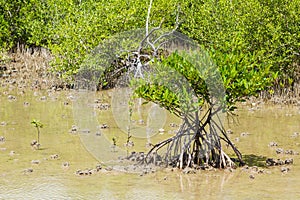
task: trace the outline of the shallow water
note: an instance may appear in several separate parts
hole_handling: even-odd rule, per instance
[[[120,131],[118,123],[111,118],[111,109],[94,112],[93,121],[96,117],[98,124],[107,123],[110,128],[101,130],[101,136],[96,136],[92,128],[90,134],[80,133],[70,133],[73,124],[78,124],[78,113],[74,113],[74,108],[77,96],[70,92],[51,93],[38,91],[29,91],[23,94],[18,94],[14,91],[6,92],[0,91],[0,136],[5,136],[5,142],[0,143],[0,199],[188,199],[300,199],[299,187],[300,181],[300,155],[280,155],[275,152],[276,148],[291,149],[300,153],[300,136],[296,137],[292,136],[294,132],[300,132],[300,109],[296,107],[256,105],[242,105],[236,113],[240,116],[225,121],[225,127],[234,131],[229,135],[242,153],[249,165],[264,165],[266,157],[279,158],[294,158],[294,164],[289,166],[291,170],[287,173],[282,173],[279,167],[264,168],[266,173],[260,174],[254,174],[254,179],[249,178],[250,173],[238,169],[232,172],[224,170],[208,171],[201,171],[196,174],[185,174],[177,170],[172,172],[164,170],[142,176],[138,173],[124,173],[115,171],[107,172],[101,172],[88,176],[75,176],[75,171],[79,169],[92,168],[101,161],[104,165],[115,156],[126,153],[126,149],[123,144],[127,139],[126,131]],[[145,145],[149,140],[153,143],[171,135],[168,124],[173,121],[178,122],[170,115],[165,122],[165,132],[153,134],[150,138],[132,138],[136,145],[128,150],[146,151]],[[39,120],[45,125],[41,130],[41,150],[33,150],[30,146],[30,142],[37,137],[36,129],[29,122],[34,118]],[[100,98],[109,103],[111,98],[97,93],[91,100]],[[112,137],[117,138],[117,149],[112,149]],[[272,141],[278,143],[278,147],[269,147],[268,144]],[[99,146],[98,140],[104,141],[104,148]],[[52,154],[59,154],[58,159],[51,159]],[[33,173],[24,172],[27,168],[33,168]],[[62,167],[63,162],[68,162],[70,167]],[[17,99],[8,99],[8,95],[15,95]],[[32,164],[31,160],[39,160],[40,164]],[[143,125],[136,125],[135,128],[143,128]],[[141,113],[142,118],[147,118],[146,114]],[[85,112],[93,112],[86,107]],[[240,134],[246,132],[250,134]]]

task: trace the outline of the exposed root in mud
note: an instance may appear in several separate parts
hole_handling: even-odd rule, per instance
[[[163,161],[166,165],[170,165],[182,169],[186,167],[205,168],[209,167],[220,168],[235,168],[238,161],[239,165],[244,165],[241,154],[227,136],[222,126],[221,126],[212,118],[214,114],[209,110],[206,115],[206,119],[204,123],[201,122],[204,120],[198,120],[197,116],[194,118],[190,116],[185,118],[184,122],[175,136],[165,140],[153,146],[146,156],[146,161],[147,163],[154,159],[152,155],[157,155],[160,150],[166,147],[166,151],[162,153]],[[237,159],[230,158],[222,149],[221,140],[230,146],[237,156]]]

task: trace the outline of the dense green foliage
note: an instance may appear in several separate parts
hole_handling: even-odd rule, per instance
[[[151,26],[157,26],[164,17],[163,26],[169,28],[174,26],[178,5],[180,5],[179,17],[181,24],[178,30],[207,48],[213,59],[220,68],[226,88],[238,96],[241,91],[260,90],[265,85],[259,77],[264,76],[268,82],[271,74],[279,75],[276,80],[282,84],[292,84],[299,76],[300,54],[299,56],[300,42],[300,0],[250,0],[246,1],[226,0],[217,1],[213,0],[202,1],[188,0],[165,0],[161,1],[154,1],[151,14]],[[86,57],[88,53],[104,39],[119,32],[144,27],[147,13],[148,0],[102,0],[96,1],[89,0],[0,0],[0,51],[15,49],[20,44],[29,47],[46,47],[56,58],[52,61],[53,69],[65,77],[76,73],[80,64]],[[254,67],[260,74],[251,74]],[[244,85],[239,90],[235,90],[237,85]]]

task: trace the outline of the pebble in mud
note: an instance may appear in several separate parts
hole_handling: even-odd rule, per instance
[[[107,103],[98,103],[100,102],[96,103],[96,105],[94,106],[96,109],[103,110],[108,110],[110,107],[111,106]]]
[[[123,145],[126,147],[133,147],[134,146],[134,142],[133,141],[129,141]]]
[[[293,150],[287,150],[283,153],[287,154],[292,155],[299,155],[299,153]]]
[[[299,133],[298,132],[294,132],[291,136],[291,137],[295,137],[294,138],[299,136]]]
[[[3,121],[0,123],[1,126],[6,126],[7,124],[7,122]]]
[[[287,150],[285,150],[281,148],[277,148],[276,151],[277,154],[284,154],[295,155],[299,155],[299,152],[297,152],[291,149]]]
[[[252,173],[251,175],[249,175],[250,180],[251,179],[255,179],[255,177]]]
[[[31,164],[40,164],[40,160],[33,160],[32,159]]]
[[[247,132],[243,132],[239,135],[243,137],[246,136],[250,135],[251,134]]]
[[[33,169],[31,168],[27,168],[29,169],[26,169],[23,171],[26,175],[28,173],[32,173],[33,171]]]
[[[0,136],[0,142],[5,142],[5,137],[4,136]]]
[[[162,134],[166,131],[162,128],[161,128],[157,131],[161,134]]]
[[[62,164],[63,169],[64,168],[68,168],[70,166],[69,162],[65,162],[63,163]]]
[[[280,154],[284,153],[284,150],[281,148],[277,148],[276,151],[277,154]]]
[[[270,147],[274,147],[279,145],[277,143],[272,141],[273,142],[270,142],[268,146]]]
[[[46,101],[47,99],[47,97],[45,96],[43,96],[41,97],[40,98],[41,101]]]
[[[13,101],[16,100],[16,97],[12,95],[8,95],[7,99],[8,97],[8,101],[9,100]]]
[[[87,169],[83,170],[77,170],[75,174],[78,175],[82,176],[85,175],[89,175],[93,174],[93,171],[90,169]]]
[[[82,176],[91,175],[96,173],[102,170],[102,168],[101,164],[97,164],[95,168],[91,169],[88,169],[88,168],[84,170],[82,170],[80,169],[75,172],[76,175]],[[112,171],[113,169],[113,168],[109,166],[104,169],[107,171]]]
[[[286,173],[291,170],[290,169],[289,167],[288,167],[281,167],[281,169],[280,169],[282,173]]]
[[[278,159],[276,160],[272,158],[268,158],[266,161],[266,165],[269,166],[275,166],[282,165],[287,164],[285,165],[293,164],[293,160],[294,159],[290,158],[284,160]]]
[[[78,127],[76,125],[72,125],[70,132],[72,133],[76,133],[78,131]]]
[[[40,145],[36,140],[33,140],[30,144],[33,149],[38,149]]]
[[[50,155],[50,157],[53,161],[54,160],[59,158],[59,155],[57,154],[52,154],[54,155]]]
[[[103,123],[100,127],[100,129],[106,129],[110,127],[108,125],[104,123],[104,125]]]
[[[173,128],[178,127],[178,125],[172,122],[172,123],[169,124],[169,126]]]
[[[101,132],[99,131],[98,131],[94,134],[97,136],[101,136]]]
[[[139,121],[138,119],[138,124],[140,125],[144,125],[145,124],[144,120],[140,119]]]
[[[267,172],[263,169],[256,166],[248,167],[250,166],[246,165],[242,168],[242,171],[247,172],[253,174],[262,174],[269,173]]]

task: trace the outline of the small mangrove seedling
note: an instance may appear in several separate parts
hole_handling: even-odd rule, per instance
[[[31,121],[31,125],[32,123],[35,128],[36,126],[38,136],[37,139],[37,144],[35,144],[39,150],[40,142],[40,128],[43,128],[44,125],[38,120],[34,119]]]
[[[117,138],[115,137],[113,137],[112,140],[113,145],[112,146],[113,152],[117,151],[116,150],[117,142]]]

